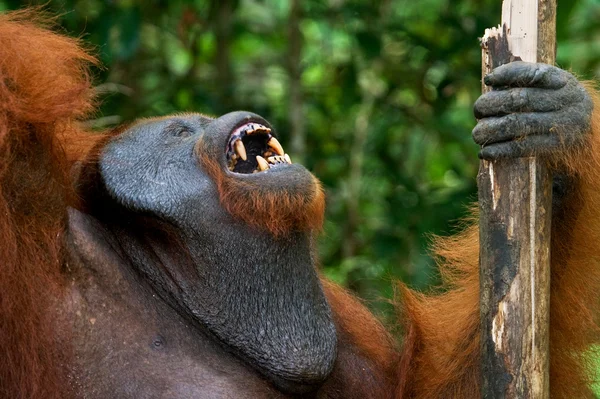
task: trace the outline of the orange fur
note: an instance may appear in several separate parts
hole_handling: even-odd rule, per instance
[[[587,90],[593,95],[595,105],[589,141],[578,150],[555,154],[552,163],[565,167],[575,179],[575,189],[566,198],[559,214],[553,216],[551,252],[550,378],[551,398],[584,398],[593,397],[589,384],[594,380],[590,352],[600,337],[597,321],[600,292],[600,99],[590,83]],[[477,224],[473,224],[457,236],[436,240],[434,252],[440,260],[439,265],[444,284],[440,294],[423,295],[402,287],[403,311],[406,318],[407,328],[413,335],[404,348],[402,364],[408,365],[398,372],[404,381],[397,397],[434,398],[472,398],[480,396],[479,319],[479,240]]]
[[[363,356],[375,362],[383,368],[388,374],[390,369],[394,366],[397,360],[396,351],[394,340],[384,327],[382,323],[378,321],[360,301],[347,291],[341,287],[327,280],[322,280],[323,287],[329,304],[337,311],[335,316],[338,328],[342,330],[356,346]]]
[[[341,386],[348,386],[347,390],[342,393],[344,398],[354,398],[351,392],[356,392],[356,397],[362,399],[366,386],[373,398],[384,399],[392,397],[396,386],[396,378],[395,371],[398,364],[398,350],[392,337],[383,326],[358,299],[341,287],[331,282],[322,279],[323,288],[328,301],[334,312],[334,320],[337,329],[340,348],[336,365],[332,375],[333,385],[340,381]]]
[[[61,235],[64,230],[67,204],[73,197],[69,189],[67,150],[60,143],[59,138],[79,134],[74,122],[92,110],[92,93],[86,65],[95,60],[79,47],[76,40],[52,34],[40,26],[46,23],[35,14],[30,12],[17,12],[0,16],[0,160],[0,255],[2,269],[0,275],[0,398],[65,398],[64,354],[57,350],[50,322],[52,318],[51,307],[61,292]]]
[[[214,156],[210,156],[206,151],[201,151],[200,159],[208,174],[216,183],[222,206],[232,215],[248,224],[270,232],[277,236],[288,232],[294,229],[299,230],[320,230],[323,222],[325,203],[323,191],[319,181],[313,177],[313,187],[309,192],[292,195],[283,190],[279,193],[273,193],[272,189],[266,190],[260,185],[237,179],[224,173]]]
[[[477,226],[471,226],[459,235],[436,241],[435,253],[441,258],[438,263],[446,291],[436,295],[426,295],[401,287],[403,315],[410,338],[405,341],[402,358],[405,369],[399,371],[403,386],[398,398],[479,398],[478,388],[479,384],[479,269],[478,265],[479,243]]]

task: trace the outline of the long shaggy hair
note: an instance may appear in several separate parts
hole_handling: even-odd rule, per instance
[[[20,11],[0,16],[0,160],[0,320],[0,398],[65,398],[64,354],[58,352],[52,325],[52,308],[60,298],[62,281],[60,270],[62,262],[61,242],[66,220],[66,207],[73,199],[69,180],[70,158],[81,152],[81,134],[75,122],[93,110],[92,91],[87,66],[95,61],[76,40],[50,33],[45,27],[50,20],[35,12]],[[62,145],[69,139],[69,147]]]

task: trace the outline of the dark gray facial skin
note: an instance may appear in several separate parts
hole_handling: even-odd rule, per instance
[[[215,119],[196,114],[140,121],[109,142],[101,152],[95,173],[99,175],[99,186],[89,203],[90,213],[102,223],[128,264],[150,284],[152,290],[188,322],[252,367],[285,392],[300,393],[316,389],[330,374],[336,357],[337,343],[335,327],[317,275],[313,247],[313,231],[292,231],[288,234],[277,236],[237,220],[222,207],[216,187],[199,160],[198,151],[208,151],[217,157],[226,174],[224,151],[230,134],[237,126],[250,121],[269,126],[261,117],[247,112],[237,112]],[[312,175],[300,165],[293,164],[271,171],[249,175],[239,175],[240,179],[264,182],[264,188],[302,194],[311,188]]]

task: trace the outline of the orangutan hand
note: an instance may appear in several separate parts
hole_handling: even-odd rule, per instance
[[[589,129],[593,105],[591,98],[581,83],[570,73],[550,65],[517,61],[499,67],[484,77],[484,83],[493,89],[479,97],[474,106],[474,113],[478,122],[472,133],[474,141],[481,146],[480,158],[488,160],[534,155],[555,156],[583,145]]]

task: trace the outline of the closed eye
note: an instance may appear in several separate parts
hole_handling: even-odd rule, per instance
[[[194,128],[182,121],[174,121],[165,128],[165,132],[169,135],[173,137],[177,137],[184,138],[191,136],[194,132]]]

